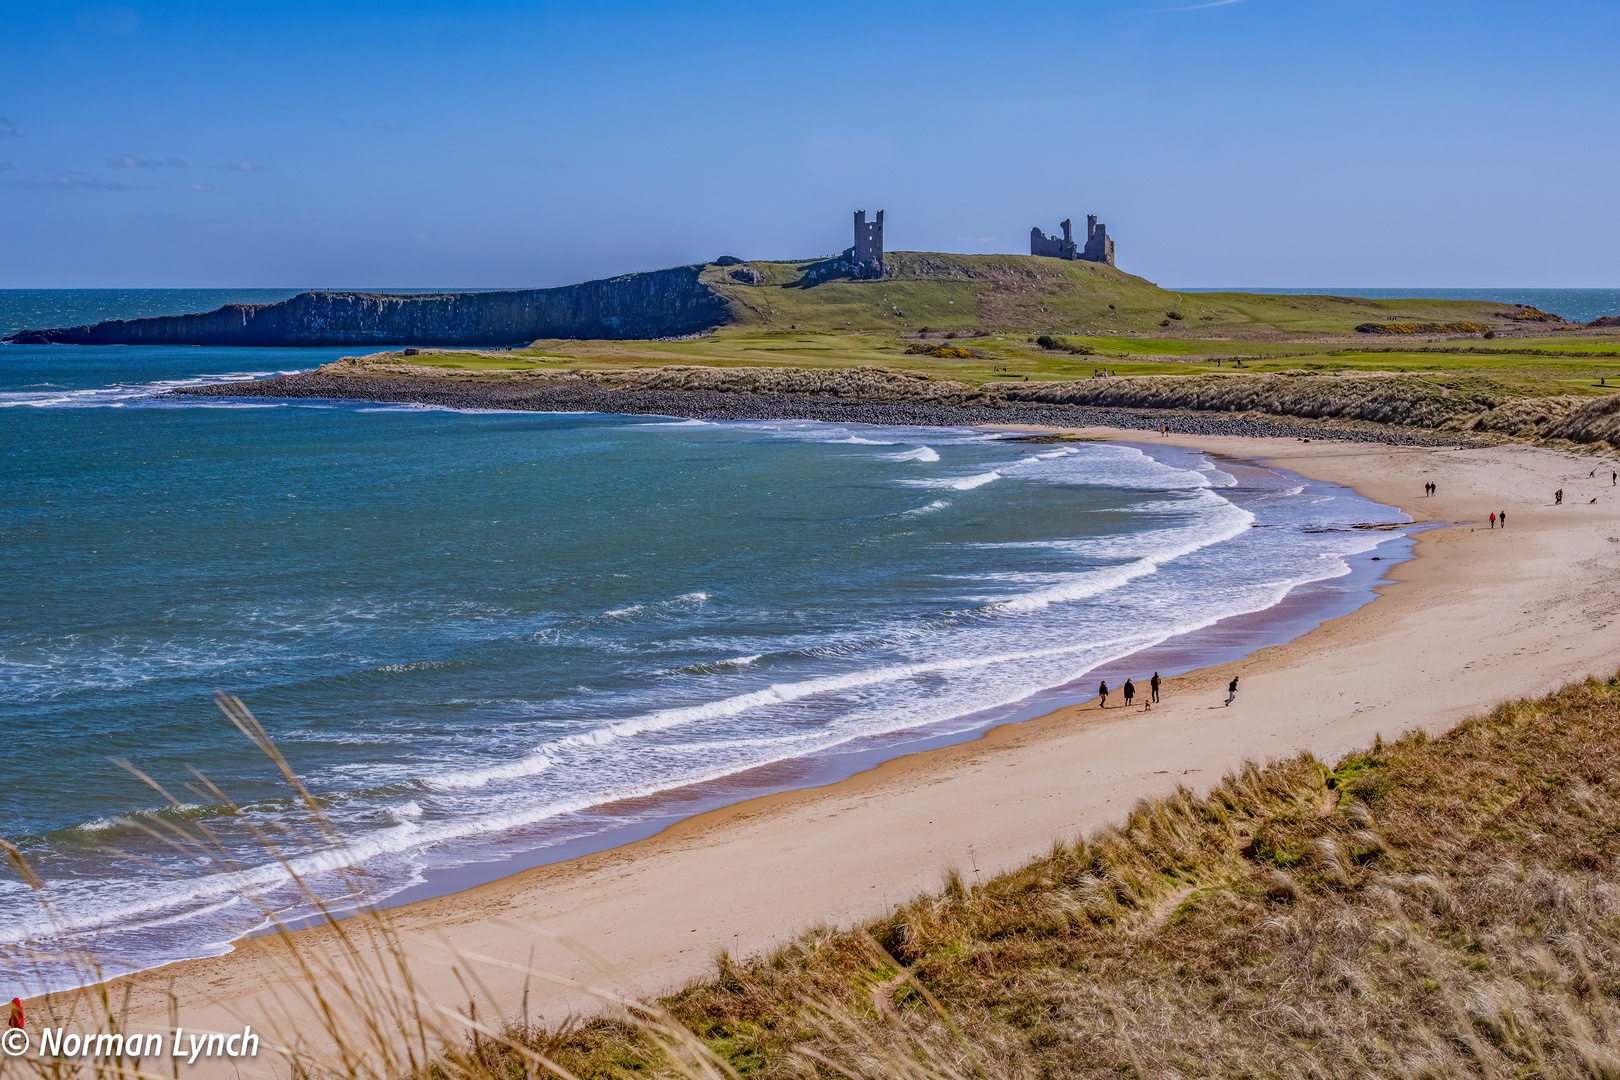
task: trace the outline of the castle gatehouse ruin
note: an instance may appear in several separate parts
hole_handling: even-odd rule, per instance
[[[1075,261],[1086,261],[1115,266],[1114,240],[1107,236],[1106,225],[1099,224],[1096,215],[1088,215],[1085,245],[1081,248],[1072,236],[1072,222],[1066,219],[1061,223],[1062,237],[1046,236],[1038,226],[1031,229],[1029,254]]]
[[[877,211],[873,222],[866,221],[866,210],[854,211],[854,245],[844,253],[844,258],[853,265],[855,278],[876,279],[884,276],[886,269],[883,259],[883,230],[884,210]]]

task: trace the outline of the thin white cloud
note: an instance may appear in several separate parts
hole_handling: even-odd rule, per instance
[[[1210,0],[1210,2],[1202,3],[1186,6],[1167,9],[1160,9],[1164,12],[1179,12],[1204,9],[1232,4],[1242,2],[1242,0]]]
[[[191,191],[202,193],[209,193],[216,190],[213,184],[204,182],[195,182],[190,185]]]
[[[134,155],[128,154],[124,154],[106,159],[106,166],[116,168],[157,168],[166,165],[170,167],[183,168],[188,165],[183,159],[176,157],[171,157],[163,161],[142,159]]]
[[[243,160],[223,167],[230,171],[251,172],[263,171],[265,167],[259,164],[249,160]]]
[[[131,185],[118,182],[100,180],[71,172],[61,172],[53,174],[37,176],[21,181],[7,181],[9,185],[58,190],[79,189],[130,189]]]

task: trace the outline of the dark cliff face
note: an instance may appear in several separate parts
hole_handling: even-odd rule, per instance
[[[640,339],[685,335],[715,328],[730,319],[726,300],[699,281],[700,266],[687,266],[583,283],[554,289],[422,295],[328,292],[307,292],[279,303],[260,305],[232,304],[208,313],[100,323],[70,328],[20,331],[3,340],[24,344],[226,345],[298,346],[415,344],[445,346],[509,345],[541,338]]]

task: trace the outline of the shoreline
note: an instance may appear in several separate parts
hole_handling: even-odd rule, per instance
[[[1095,696],[1090,688],[1100,676],[1116,687],[1129,676],[1144,682],[1149,670],[1161,670],[1167,679],[1242,659],[1260,649],[1289,642],[1322,624],[1372,602],[1391,568],[1413,557],[1408,524],[1388,521],[1391,507],[1370,503],[1362,509],[1373,515],[1352,527],[1380,530],[1372,548],[1342,556],[1344,573],[1296,583],[1268,606],[1224,615],[1207,624],[1179,629],[1164,638],[1095,664],[1061,684],[1040,689],[1023,699],[906,729],[860,736],[838,746],[653,793],[631,794],[592,807],[595,812],[621,818],[618,823],[554,840],[515,836],[504,855],[424,871],[416,881],[365,905],[341,904],[321,914],[301,915],[230,938],[224,950],[177,957],[103,979],[134,978],[171,966],[228,955],[250,939],[322,925],[328,916],[347,918],[362,911],[395,909],[479,888],[518,873],[616,849],[650,838],[689,818],[760,798],[831,786],[896,759],[980,739],[999,727],[1038,719],[1058,710],[1083,706]],[[1181,468],[1191,468],[1196,460],[1212,460],[1238,476],[1237,487],[1263,499],[1270,484],[1295,489],[1288,499],[1350,493],[1346,489],[1223,455],[1161,453],[1177,449],[1127,440],[1120,443]],[[1252,472],[1269,473],[1269,479],[1254,479]]]
[[[1618,579],[1608,543],[1589,529],[1594,515],[1616,532],[1613,508],[1560,507],[1563,523],[1525,505],[1533,490],[1521,483],[1500,501],[1516,513],[1511,543],[1583,549],[1556,559],[1565,575],[1541,575],[1542,557],[1507,590],[1466,548],[1482,539],[1452,488],[1498,490],[1503,479],[1574,486],[1575,458],[1555,452],[1516,446],[1453,451],[1215,436],[1162,442],[1266,461],[1308,477],[1345,483],[1369,499],[1464,522],[1421,534],[1415,561],[1395,565],[1377,590],[1386,603],[1365,605],[1288,642],[1174,680],[1163,708],[1152,713],[1069,705],[1030,721],[1004,724],[965,742],[901,756],[831,785],[764,796],[684,819],[650,838],[396,909],[389,919],[410,946],[429,954],[438,935],[474,952],[499,952],[486,919],[497,913],[547,922],[591,945],[652,990],[704,972],[715,949],[758,953],[819,920],[859,921],[922,889],[936,887],[939,870],[953,861],[976,875],[1011,868],[1050,841],[1116,818],[1136,798],[1165,792],[1176,781],[1204,787],[1244,757],[1271,757],[1306,748],[1326,758],[1414,726],[1437,731],[1503,697],[1534,692],[1603,669],[1620,637],[1609,612],[1572,644],[1511,652],[1515,665],[1477,664],[1523,629],[1499,618],[1521,605],[1524,589],[1546,598],[1560,626],[1589,615],[1581,600],[1592,581],[1560,594],[1571,570]],[[254,938],[226,956],[184,962],[121,980],[132,989],[134,1014],[155,1015],[163,982],[230,984],[227,1000],[181,991],[192,1027],[264,1011],[248,989],[276,985],[278,941]],[[1231,672],[1248,678],[1237,713],[1247,720],[1242,730],[1221,734],[1186,722],[1206,719],[1208,698]],[[1394,696],[1435,684],[1410,672],[1426,651],[1431,661],[1466,661],[1427,710],[1391,711]],[[1432,621],[1448,607],[1478,605],[1481,584],[1489,618],[1470,612],[1480,631],[1436,657]],[[1438,456],[1449,470],[1478,474],[1463,484],[1447,479],[1428,509],[1413,497]],[[1320,706],[1310,721],[1271,700],[1275,683]],[[552,1023],[583,999],[546,992],[537,1011]],[[589,975],[589,964],[555,949],[546,970]],[[494,974],[491,991],[510,1008],[517,992],[512,978]],[[1077,435],[1137,442],[1141,432],[1088,428]],[[1341,686],[1384,700],[1333,701]],[[766,858],[762,871],[737,877],[749,856]],[[1366,659],[1370,652],[1402,670],[1399,677]],[[298,934],[317,946],[327,928]],[[797,852],[788,868],[774,865],[785,852]],[[1084,791],[1073,790],[1078,775],[1092,776]],[[732,917],[716,925],[716,902]],[[1006,769],[1024,778],[1009,790]]]
[[[1092,428],[1155,434],[1162,428],[1186,436],[1233,435],[1258,438],[1323,439],[1425,447],[1471,445],[1480,441],[1471,435],[1345,419],[1315,420],[1303,417],[1136,407],[1024,402],[991,404],[898,400],[863,400],[808,393],[771,393],[733,390],[611,389],[580,379],[539,383],[514,379],[499,380],[459,374],[440,377],[376,377],[307,371],[265,379],[174,388],[159,397],[254,397],[397,403],[451,408],[538,412],[595,412],[624,415],[654,415],[703,420],[803,420],[930,427],[1038,427],[1042,430]]]
[[[599,811],[642,803],[660,803],[658,812],[592,833],[518,851],[504,858],[427,871],[421,881],[375,903],[375,909],[393,909],[474,889],[526,871],[620,848],[653,837],[685,820],[752,800],[837,784],[896,759],[974,741],[1003,726],[1037,720],[1059,710],[1080,707],[1096,696],[1089,687],[1099,676],[1118,686],[1127,676],[1145,679],[1148,669],[1162,669],[1166,680],[1240,660],[1261,649],[1289,643],[1328,621],[1349,614],[1375,601],[1392,568],[1413,559],[1418,526],[1403,523],[1377,524],[1388,536],[1366,551],[1344,556],[1346,573],[1293,585],[1274,605],[1222,617],[1211,624],[1183,631],[1090,668],[1063,684],[1041,690],[1015,702],[954,717],[913,729],[862,736],[847,744],[649,795],[636,796],[594,808]],[[288,928],[300,929],[323,922],[319,915],[288,921]],[[277,932],[269,928],[246,935],[235,943]],[[1215,461],[1254,466],[1252,462],[1216,456]],[[1147,450],[1141,443],[1122,443]]]

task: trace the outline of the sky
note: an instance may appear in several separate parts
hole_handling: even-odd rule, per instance
[[[389,3],[231,2],[0,3],[0,287],[541,287],[718,257],[789,259],[835,253],[850,244],[850,211],[885,209],[888,249],[1027,253],[1029,229],[1097,213],[1116,239],[1119,267],[1167,286],[1620,287],[1620,4],[1612,0],[1224,0],[747,2]]]

